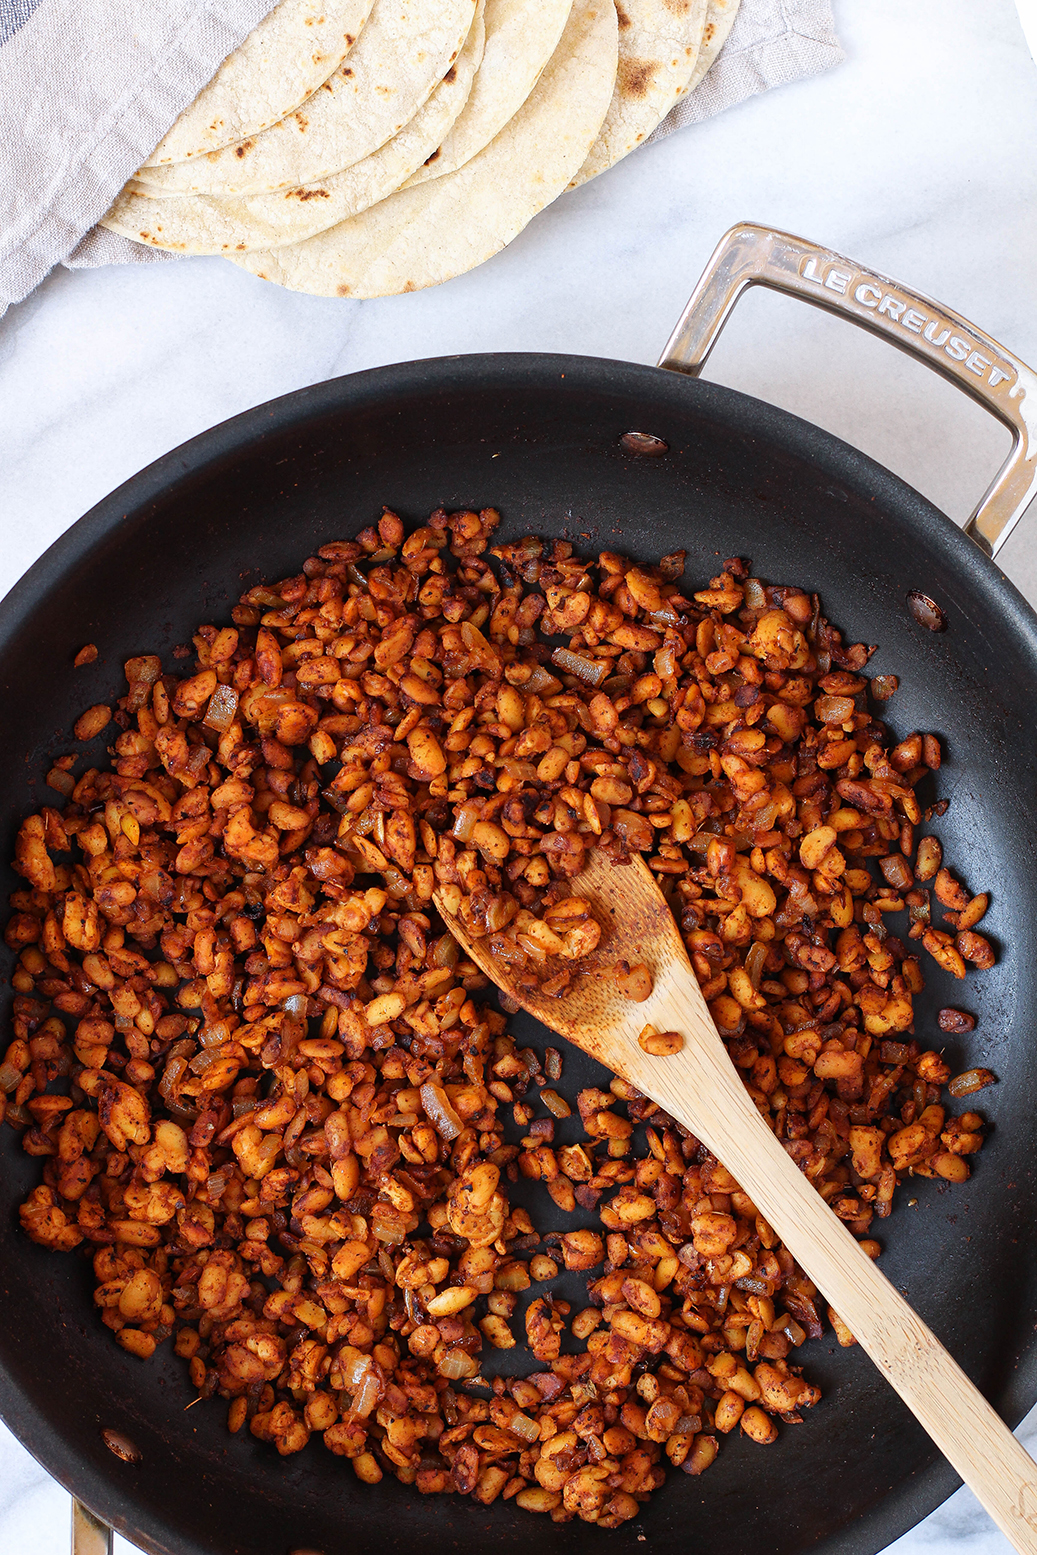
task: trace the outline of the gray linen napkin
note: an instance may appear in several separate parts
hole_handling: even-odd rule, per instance
[[[705,120],[754,95],[822,72],[845,59],[834,28],[831,0],[743,0],[729,36],[717,58],[695,91],[678,103],[645,143],[650,143],[685,126]]]
[[[57,262],[75,268],[176,258],[95,226],[117,193],[225,58],[274,6],[275,0],[71,0],[0,0],[0,311],[29,294]],[[827,69],[844,58],[834,31],[830,0],[743,0],[731,34],[714,65],[695,92],[676,106],[650,139],[714,115],[751,95]]]
[[[0,0],[0,308],[27,295],[57,262],[67,260],[109,206],[119,190],[226,57],[273,7],[272,0],[37,0]],[[103,232],[93,264],[151,258],[145,247]]]

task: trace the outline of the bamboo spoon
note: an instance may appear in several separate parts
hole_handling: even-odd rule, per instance
[[[1037,1467],[979,1391],[883,1274],[792,1161],[750,1099],[711,1020],[674,919],[652,875],[639,857],[621,868],[592,851],[588,867],[572,881],[573,893],[589,899],[605,931],[594,969],[574,979],[574,989],[557,999],[515,986],[507,963],[493,956],[487,939],[474,939],[436,892],[436,904],[452,934],[485,975],[543,1024],[573,1042],[654,1101],[708,1146],[734,1177],[1018,1551],[1037,1555]],[[624,997],[607,968],[621,959],[650,968],[654,988],[644,1003]],[[684,1035],[684,1047],[669,1057],[653,1057],[638,1044],[645,1027]]]

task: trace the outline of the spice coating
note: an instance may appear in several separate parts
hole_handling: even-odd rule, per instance
[[[389,1473],[427,1493],[451,1491],[611,1527],[633,1516],[670,1466],[700,1474],[733,1428],[764,1445],[819,1397],[793,1361],[797,1347],[823,1330],[816,1291],[724,1168],[654,1105],[620,1082],[576,1096],[584,1140],[555,1148],[555,1121],[568,1117],[559,1050],[519,1049],[431,903],[446,888],[522,974],[563,995],[595,937],[568,886],[591,846],[621,863],[640,851],[667,891],[714,1018],[753,1096],[792,1156],[859,1238],[890,1211],[899,1174],[964,1180],[983,1133],[977,1112],[949,1119],[939,1099],[951,1068],[912,1031],[921,960],[883,921],[906,907],[914,938],[956,977],[994,957],[976,926],[987,907],[946,869],[914,790],[941,758],[933,735],[893,739],[867,708],[866,647],[846,646],[802,590],[762,585],[736,558],[704,589],[681,593],[682,554],[649,568],[607,552],[588,564],[566,542],[531,540],[490,551],[496,513],[435,513],[411,535],[390,511],[355,541],[330,543],[296,577],[248,591],[226,625],[199,628],[193,674],[167,675],[153,654],[129,660],[111,772],[56,763],[49,780],[68,802],[25,820],[6,942],[18,951],[13,1039],[0,1070],[7,1115],[44,1174],[22,1211],[24,1229],[45,1247],[92,1249],[101,1317],[125,1349],[144,1358],[171,1336],[201,1394],[229,1399],[229,1422],[292,1454],[316,1432],[369,1483]],[[522,1317],[538,1372],[479,1388],[480,1353],[517,1346],[519,1294],[556,1277],[559,1264],[591,1276],[582,1310],[537,1290]],[[562,1213],[596,1212],[601,1223],[542,1239],[507,1190],[519,1177],[542,1182]],[[971,1068],[950,1085],[969,1096],[994,1077]],[[525,1134],[507,1143],[504,1109]],[[562,1353],[566,1328],[586,1349]]]

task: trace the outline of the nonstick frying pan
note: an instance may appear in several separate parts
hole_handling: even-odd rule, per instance
[[[1,778],[7,861],[20,818],[47,800],[43,776],[82,708],[118,695],[123,660],[145,650],[170,655],[201,620],[223,621],[243,587],[289,573],[322,542],[352,535],[388,504],[414,522],[436,507],[499,506],[506,541],[533,531],[646,560],[685,547],[688,579],[707,580],[728,555],[750,556],[757,575],[820,592],[827,615],[853,639],[880,645],[870,667],[902,681],[886,717],[899,736],[917,728],[939,732],[946,752],[936,792],[951,804],[934,826],[961,877],[993,898],[983,931],[998,945],[997,966],[958,985],[930,963],[917,1009],[919,1035],[942,1046],[934,1011],[963,1002],[979,1017],[975,1033],[948,1045],[952,1064],[990,1066],[1001,1080],[981,1098],[992,1127],[972,1180],[961,1188],[921,1179],[899,1190],[897,1212],[882,1227],[884,1269],[1012,1425],[1037,1398],[1036,1131],[1034,1124],[1036,967],[1028,946],[1037,911],[1033,774],[1037,767],[1037,618],[990,558],[1034,493],[1037,377],[1002,348],[948,310],[829,251],[770,230],[741,225],[723,239],[663,357],[662,368],[559,355],[486,355],[410,363],[341,378],[261,406],[196,438],[143,471],[84,517],[43,556],[0,606],[0,722],[8,755]],[[246,1434],[230,1438],[219,1402],[193,1407],[184,1365],[165,1346],[146,1364],[120,1351],[94,1315],[87,1262],[44,1252],[17,1230],[16,1207],[38,1176],[10,1128],[0,1135],[0,1414],[42,1464],[87,1506],[145,1549],[170,1555],[435,1554],[489,1540],[503,1552],[709,1548],[716,1555],[873,1554],[936,1506],[957,1484],[953,1473],[861,1352],[818,1340],[799,1352],[824,1401],[770,1450],[729,1438],[715,1466],[699,1480],[675,1472],[638,1518],[611,1533],[451,1497],[422,1497],[390,1480],[369,1488],[318,1444],[285,1461]],[[775,408],[695,378],[736,298],[750,284],[774,286],[868,326],[952,378],[1014,429],[1014,450],[964,533],[915,491],[839,440]],[[932,597],[944,613],[945,631],[927,630],[907,607],[912,589]],[[565,1089],[600,1082],[602,1071],[574,1050],[566,1054]],[[642,457],[620,441],[632,429],[666,442],[662,457]],[[71,673],[73,654],[90,640],[101,648],[96,664]],[[536,1045],[545,1032],[520,1016],[512,1029]],[[548,1204],[536,1199],[538,1225],[561,1229]],[[17,883],[4,867],[3,895]]]

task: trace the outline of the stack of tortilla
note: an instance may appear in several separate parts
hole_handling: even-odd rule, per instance
[[[301,292],[366,299],[429,287],[467,271],[502,249],[555,197],[608,169],[641,143],[711,66],[730,29],[740,0],[324,0],[280,0],[182,115],[120,194],[102,224],[132,239],[179,254],[220,254],[264,279]]]

